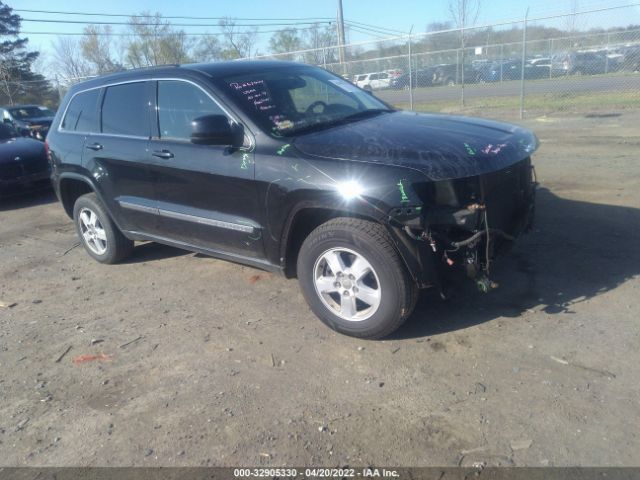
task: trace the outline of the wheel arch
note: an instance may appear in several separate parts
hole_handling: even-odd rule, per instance
[[[290,214],[285,226],[281,241],[280,255],[283,265],[283,270],[287,278],[292,278],[296,276],[296,267],[297,257],[301,246],[305,239],[314,229],[332,219],[342,217],[358,218],[369,221],[380,223],[379,220],[365,214],[344,209],[340,209],[332,208],[327,206],[307,204],[308,205],[301,205]]]
[[[298,255],[303,242],[314,229],[332,219],[341,217],[356,218],[380,224],[386,229],[397,251],[412,279],[421,287],[439,285],[439,277],[431,250],[409,238],[401,229],[392,226],[383,220],[364,213],[321,206],[306,205],[298,208],[290,215],[285,228],[281,242],[281,260],[284,274],[288,278],[297,277],[296,267]]]
[[[65,173],[60,176],[58,185],[60,200],[67,215],[71,218],[73,218],[73,210],[76,200],[83,195],[92,192],[99,196],[94,184],[88,179],[81,175],[70,173]]]

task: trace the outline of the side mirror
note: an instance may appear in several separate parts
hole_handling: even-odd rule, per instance
[[[207,115],[193,119],[191,123],[192,131],[190,139],[193,144],[205,145],[241,146],[243,141],[243,132],[241,126],[232,125],[227,117],[223,115]]]

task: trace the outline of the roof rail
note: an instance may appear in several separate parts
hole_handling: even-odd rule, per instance
[[[130,71],[146,70],[150,70],[163,68],[170,67],[179,67],[182,65],[178,64],[165,64],[161,65],[153,65],[141,67],[119,71],[113,73],[118,73]]]

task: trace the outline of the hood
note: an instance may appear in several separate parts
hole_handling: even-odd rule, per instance
[[[41,156],[46,157],[45,148],[43,142],[29,138],[18,137],[16,138],[0,140],[0,163],[10,162],[15,160],[16,156],[25,159]]]
[[[294,146],[303,153],[311,156],[370,162],[414,168],[421,171],[431,180],[445,180],[479,175],[503,169],[528,157],[538,146],[538,140],[531,131],[514,125],[476,118],[435,114],[419,114],[411,112],[391,112],[301,136],[294,141]]]

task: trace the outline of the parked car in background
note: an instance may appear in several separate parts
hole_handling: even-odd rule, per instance
[[[45,139],[55,114],[53,111],[43,106],[35,105],[16,105],[12,106],[6,106],[2,108],[2,119],[4,123],[11,123],[17,130],[28,129],[31,136],[39,140]]]
[[[388,73],[384,72],[375,72],[377,73],[372,73],[357,75],[355,81],[355,85],[365,90],[371,91],[376,90],[385,89],[390,87],[391,77]]]
[[[463,70],[458,64],[441,64],[434,67],[433,85],[444,85],[451,86],[459,84],[463,81]],[[476,83],[478,80],[478,74],[475,68],[469,64],[464,64],[464,83]]]
[[[23,191],[29,188],[50,186],[50,168],[45,144],[33,138],[23,136],[10,124],[2,122],[0,126],[0,196],[5,196]]]
[[[629,47],[624,50],[624,55],[622,63],[624,67],[624,69],[633,72],[640,72],[640,47]]]
[[[547,57],[536,57],[528,60],[525,66],[529,71],[525,71],[525,78],[539,79],[544,78],[551,78],[551,58]]]
[[[55,191],[89,255],[100,263],[117,263],[132,252],[135,241],[154,241],[298,278],[301,290],[312,311],[331,328],[356,337],[379,338],[397,329],[411,315],[420,288],[442,289],[447,273],[466,273],[483,292],[493,287],[487,276],[491,259],[531,226],[535,193],[531,157],[539,144],[534,134],[525,128],[483,119],[398,111],[325,69],[290,62],[234,61],[127,71],[76,84],[68,91],[48,136]]]
[[[569,75],[588,75],[601,74],[617,70],[618,66],[618,62],[609,62],[605,54],[596,52],[567,52],[554,55],[551,62],[552,75],[556,76]]]
[[[433,83],[433,78],[435,67],[428,67],[414,70],[411,75],[411,86],[414,88],[431,86]],[[405,73],[391,80],[390,87],[397,90],[405,89],[409,89],[410,84],[409,79],[409,73]]]
[[[521,63],[519,60],[505,59],[504,60],[485,63],[476,67],[476,72],[478,83],[484,83],[504,81],[513,80],[521,77]]]
[[[484,64],[476,69],[478,82],[482,83],[515,80],[521,79],[522,75],[522,64],[520,60],[516,59],[504,59],[506,60]],[[525,79],[533,79],[548,78],[550,66],[549,59],[541,58],[533,59],[526,62],[524,71]]]
[[[388,74],[391,80],[395,79],[399,77],[404,73],[402,69],[389,69],[383,71]]]

